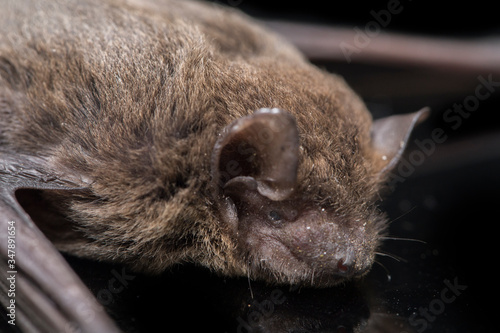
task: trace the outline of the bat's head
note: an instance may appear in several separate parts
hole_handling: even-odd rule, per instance
[[[213,187],[221,219],[228,227],[236,243],[239,265],[246,267],[249,276],[272,281],[328,286],[351,277],[360,276],[367,272],[373,263],[380,236],[385,226],[385,218],[376,207],[377,193],[381,182],[400,157],[412,128],[425,112],[421,111],[413,114],[391,117],[375,121],[365,143],[361,136],[339,146],[340,154],[335,161],[327,160],[336,156],[317,147],[313,153],[307,134],[299,130],[308,126],[297,122],[289,113],[276,109],[261,109],[251,115],[239,119],[228,126],[220,137],[214,149],[212,164]],[[325,143],[325,149],[336,149],[330,144]],[[314,133],[317,141],[321,139],[321,133]]]

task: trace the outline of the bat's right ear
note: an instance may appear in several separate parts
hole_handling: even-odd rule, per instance
[[[214,147],[212,154],[211,172],[212,176],[212,186],[223,219],[233,228],[237,226],[237,209],[233,200],[239,200],[244,193],[265,197],[270,200],[279,201],[288,198],[295,189],[297,178],[299,139],[298,131],[295,120],[292,115],[285,111],[278,109],[259,109],[255,113],[238,119],[225,127]]]
[[[217,192],[225,188],[232,187],[233,193],[235,188],[255,184],[257,191],[263,196],[273,200],[284,200],[292,193],[295,187],[297,178],[299,139],[298,131],[295,120],[292,115],[285,111],[278,109],[259,109],[255,113],[237,120],[226,127],[215,145],[212,155],[212,177]]]
[[[371,133],[372,146],[375,150],[382,160],[380,174],[385,174],[392,170],[398,163],[406,147],[411,134],[415,126],[422,121],[429,115],[430,109],[427,107],[416,112],[407,114],[395,115],[375,120],[372,126]]]

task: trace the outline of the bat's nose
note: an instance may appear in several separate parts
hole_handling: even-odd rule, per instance
[[[337,268],[339,275],[344,275],[342,276],[350,275],[350,271],[351,273],[353,269],[353,264],[345,259],[342,258],[338,260],[337,264]]]
[[[347,277],[360,276],[364,274],[370,267],[370,265],[363,265],[357,264],[354,260],[349,257],[344,257],[346,258],[342,258],[338,259],[336,266],[336,274],[343,277]]]
[[[336,267],[336,272],[335,270],[336,275],[343,277],[351,277],[359,274],[360,273],[356,270],[356,266],[353,260],[348,257],[344,257],[346,258],[341,258],[337,260]]]

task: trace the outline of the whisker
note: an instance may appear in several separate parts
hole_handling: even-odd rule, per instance
[[[389,240],[406,241],[410,241],[417,242],[421,243],[426,244],[426,242],[422,240],[410,238],[398,237],[385,236],[381,236],[380,239],[383,240]]]
[[[247,263],[247,275],[249,287],[250,295],[251,295],[251,299],[254,299],[253,291],[251,286],[250,271],[250,265],[251,264]]]
[[[380,262],[376,260],[373,262],[375,263],[382,267],[382,269],[386,272],[387,278],[387,282],[390,282],[392,278],[390,273],[388,269]]]
[[[383,252],[377,251],[379,252],[375,252],[375,254],[381,256],[388,257],[395,260],[399,262],[403,262],[406,263],[407,261],[407,260],[403,258],[396,255]]]
[[[403,213],[399,216],[395,218],[387,223],[389,225],[398,220],[402,218],[412,212],[417,206],[414,206],[407,211]]]

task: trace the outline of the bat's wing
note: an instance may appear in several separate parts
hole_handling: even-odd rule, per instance
[[[101,306],[49,240],[44,235],[21,206],[16,197],[16,191],[26,189],[41,189],[67,191],[86,190],[77,183],[51,172],[42,158],[4,153],[0,151],[0,296],[0,302],[6,307],[9,324],[14,324],[24,332],[80,332],[97,333],[120,332]]]
[[[360,32],[355,29],[338,27],[270,20],[264,22],[268,27],[282,35],[291,42],[310,59],[316,61],[328,61],[368,63],[398,65],[417,65],[438,68],[442,70],[443,68],[467,70],[474,72],[500,72],[500,46],[487,40],[461,40],[457,39],[415,36],[408,34],[398,34],[381,31],[376,38],[368,38],[368,42],[359,45]]]

